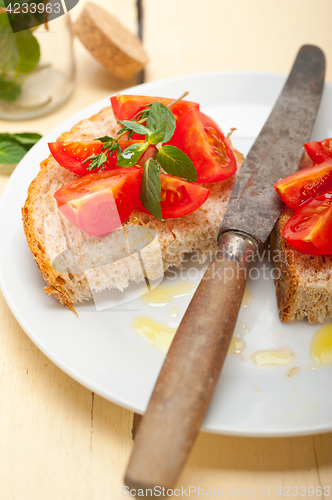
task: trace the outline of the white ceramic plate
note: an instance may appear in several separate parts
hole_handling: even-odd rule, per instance
[[[0,283],[6,299],[15,317],[34,343],[58,366],[77,381],[103,397],[139,413],[143,414],[165,355],[146,342],[133,330],[131,323],[136,316],[146,315],[173,326],[179,323],[180,318],[172,318],[169,313],[170,307],[178,307],[182,316],[192,294],[175,299],[168,305],[156,308],[148,305],[140,298],[113,308],[97,312],[92,301],[78,307],[78,318],[43,292],[44,283],[28,249],[22,227],[21,211],[29,184],[38,172],[39,164],[48,154],[47,142],[54,141],[60,133],[68,130],[77,122],[96,113],[110,102],[106,97],[69,118],[46,136],[28,153],[14,172],[2,197],[0,209],[0,228],[2,243],[0,249]],[[249,284],[254,299],[252,305],[241,310],[239,321],[245,324],[250,331],[242,335],[248,345],[241,355],[235,354],[228,356],[212,402],[203,426],[204,431],[246,436],[287,436],[332,431],[332,393],[330,387],[332,366],[310,371],[309,366],[314,364],[310,356],[311,338],[320,326],[309,325],[306,321],[281,324],[278,318],[273,280],[268,271],[257,280],[253,279]],[[285,75],[243,72],[221,72],[193,75],[145,84],[132,88],[129,93],[176,97],[186,90],[190,91],[190,99],[199,102],[202,110],[213,117],[226,133],[232,127],[238,127],[232,137],[235,147],[246,154],[265,121],[285,81]],[[285,366],[257,368],[250,357],[256,350],[290,349],[295,357],[293,362]],[[321,139],[332,136],[332,86],[327,84],[312,139]],[[288,370],[296,366],[302,368],[295,376],[287,377]],[[191,274],[192,281],[197,284],[197,272]],[[240,322],[236,331],[241,332]],[[182,278],[187,275],[184,269]]]

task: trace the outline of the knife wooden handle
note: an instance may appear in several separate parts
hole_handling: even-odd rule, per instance
[[[199,431],[211,399],[230,344],[244,292],[246,280],[245,264],[220,254],[209,266],[184,316],[169,350],[159,375],[146,412],[140,424],[136,437],[133,451],[125,477],[126,486],[136,489],[144,489],[159,486],[169,490],[173,488],[188,456],[195,439]]]

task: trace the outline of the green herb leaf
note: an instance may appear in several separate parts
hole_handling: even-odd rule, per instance
[[[176,124],[175,119],[173,114],[169,108],[163,104],[159,102],[154,102],[150,108],[146,124],[148,128],[152,131],[159,131],[164,133],[163,140],[158,142],[168,142],[174,133]],[[165,128],[163,131],[163,126]]]
[[[118,159],[117,166],[127,167],[131,167],[137,164],[142,155],[148,147],[148,142],[142,143],[135,143],[125,149],[118,155]]]
[[[184,153],[180,150],[174,146],[168,145],[163,145],[159,150],[156,157],[161,166],[168,174],[186,179],[186,180],[195,182],[197,179],[197,173],[193,164],[189,157]]]
[[[152,103],[145,105],[144,108],[137,112],[132,119],[136,121],[145,120],[147,119],[149,113],[149,109],[152,105]]]
[[[0,141],[0,163],[5,164],[16,164],[23,158],[26,153],[26,149],[19,145],[9,141]]]
[[[28,73],[35,69],[39,61],[40,57],[40,48],[37,40],[29,29],[27,30],[21,31],[14,34],[15,38],[16,45],[19,56],[18,64],[15,71],[19,74]]]
[[[107,135],[104,136],[100,137],[99,137],[94,140],[98,140],[104,143],[111,141],[112,141],[115,139]]]
[[[37,40],[29,29],[15,33],[12,31],[7,14],[0,14],[0,69],[4,74],[11,73],[16,75],[32,71],[38,64],[40,57],[40,48]]]
[[[7,14],[0,14],[0,70],[5,73],[10,72],[15,72],[19,61],[19,54],[16,46],[16,42],[15,37],[12,31]]]
[[[135,121],[124,120],[122,121],[118,121],[116,122],[121,124],[127,129],[137,133],[140,135],[147,135],[152,132],[147,128],[144,126],[140,124]],[[120,133],[121,131],[117,132]]]
[[[14,80],[7,79],[2,75],[0,73],[0,100],[7,102],[13,102],[18,98],[21,93],[21,84],[17,82]],[[1,45],[1,40],[0,43]]]
[[[143,172],[141,184],[141,192],[140,197],[143,207],[147,209],[150,213],[160,220],[163,220],[162,215],[160,203],[161,199],[160,164],[155,160],[151,158],[144,163]]]
[[[164,123],[166,124],[164,124],[149,135],[148,140],[149,144],[154,144],[152,145],[163,143],[168,141],[170,139],[166,138],[169,137],[169,124]]]
[[[22,145],[26,150],[29,150],[37,141],[41,139],[41,135],[37,133],[22,133],[14,134],[4,133],[0,133],[0,141],[7,141],[14,142],[14,143]]]
[[[34,133],[26,132],[28,133],[24,133],[10,134],[13,139],[23,144],[24,144],[26,148],[27,146],[31,147],[43,137],[38,133]]]

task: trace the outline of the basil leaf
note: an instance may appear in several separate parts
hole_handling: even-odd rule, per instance
[[[13,102],[18,98],[21,93],[21,84],[15,81],[7,79],[2,75],[0,75],[0,100],[7,102]],[[1,40],[0,43],[1,45]],[[0,57],[1,59],[1,54]]]
[[[9,141],[0,141],[0,163],[5,164],[16,164],[23,158],[27,151],[21,146],[13,143]]]
[[[189,157],[184,153],[180,150],[174,146],[168,145],[163,145],[159,150],[156,157],[161,166],[167,173],[171,175],[176,176],[195,182],[197,179],[197,173],[193,164]]]
[[[144,163],[143,172],[141,184],[141,192],[140,197],[143,207],[147,209],[150,213],[160,220],[163,220],[162,215],[160,203],[161,199],[160,164],[155,160],[151,158]]]
[[[174,133],[176,124],[175,119],[173,114],[169,108],[163,104],[159,102],[154,102],[150,108],[146,124],[149,129],[154,132],[158,130],[161,131],[165,126],[163,139],[158,142],[168,142]],[[152,143],[157,145],[157,142]]]
[[[4,133],[0,133],[0,141],[9,141],[16,144],[22,145],[26,150],[27,151],[42,137],[40,134],[36,133],[20,133],[16,134]]]
[[[30,146],[30,147],[40,140],[43,136],[38,133],[32,133],[26,132],[28,133],[24,133],[10,134],[12,138],[19,142],[20,143],[25,145],[25,147]]]
[[[38,64],[40,57],[40,48],[37,40],[30,30],[26,30],[13,33],[12,29],[9,22],[7,14],[0,14],[0,70],[4,73],[9,73],[7,72],[18,74],[31,72]]]
[[[127,148],[122,151],[121,154],[118,154],[118,159],[117,166],[127,167],[131,167],[137,164],[142,155],[148,147],[148,142],[138,143],[133,144]]]
[[[151,132],[149,129],[142,125],[134,121],[125,120],[121,121],[118,121],[116,122],[122,124],[125,128],[137,133],[140,135],[147,135]]]
[[[4,72],[13,72],[16,70],[19,60],[19,56],[15,41],[15,37],[12,31],[8,18],[7,14],[1,14],[0,17],[0,70]]]
[[[35,69],[38,64],[40,57],[40,48],[37,40],[29,29],[27,30],[18,32],[14,34],[15,38],[16,45],[19,56],[18,66],[17,64],[16,72],[20,74],[24,73],[28,73]]]

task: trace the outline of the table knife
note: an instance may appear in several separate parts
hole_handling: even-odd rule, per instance
[[[259,251],[267,239],[280,213],[281,203],[273,187],[274,182],[298,170],[303,154],[303,144],[309,140],[319,106],[324,83],[325,67],[325,56],[319,48],[311,45],[304,45],[300,49],[284,87],[270,115],[244,161],[233,190],[218,236],[219,248],[215,259],[208,267],[187,309],[164,361],[145,414],[138,429],[133,450],[125,476],[125,484],[132,489],[154,490],[155,486],[169,490],[173,489],[189,454],[202,423],[210,402],[224,362],[234,330],[245,288],[248,263]]]

